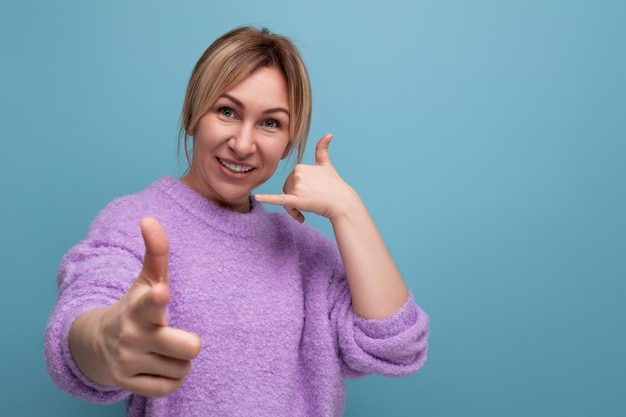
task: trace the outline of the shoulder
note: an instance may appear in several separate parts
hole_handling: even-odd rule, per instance
[[[332,243],[332,240],[316,229],[305,223],[299,223],[286,213],[282,211],[273,211],[271,212],[267,212],[267,216],[273,228],[278,231],[291,234],[294,238],[308,242],[314,245],[327,244]]]
[[[291,240],[300,257],[308,262],[320,262],[333,265],[340,259],[336,242],[318,230],[305,223],[299,223],[286,213],[282,212],[270,212],[269,214],[272,225],[279,234],[279,238]]]
[[[114,230],[116,231],[123,230],[127,231],[136,229],[136,233],[131,233],[139,235],[139,221],[144,217],[152,217],[159,218],[165,205],[164,200],[165,194],[165,190],[170,182],[176,180],[169,177],[163,177],[151,184],[146,188],[135,193],[116,198],[112,201],[102,210],[98,214],[93,221],[90,228],[89,235],[96,235],[107,234]]]

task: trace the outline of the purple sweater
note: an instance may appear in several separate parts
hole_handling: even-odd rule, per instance
[[[411,297],[394,315],[384,320],[365,320],[354,314],[341,260],[335,243],[310,227],[297,223],[284,213],[267,212],[261,204],[254,202],[250,213],[240,214],[219,207],[174,178],[165,176],[140,193],[115,200],[94,220],[87,237],[65,255],[58,273],[59,295],[48,324],[45,350],[49,373],[56,384],[71,395],[91,402],[106,403],[127,400],[128,416],[172,417],[177,416],[341,416],[344,410],[345,394],[343,378],[376,373],[391,376],[407,375],[418,370],[426,359],[428,319]],[[138,223],[145,215],[157,218],[168,235],[170,246],[169,270],[171,299],[168,309],[168,325],[197,333],[202,341],[201,353],[192,362],[192,370],[179,390],[164,398],[146,398],[115,388],[99,386],[81,373],[72,358],[68,344],[69,328],[76,317],[87,310],[110,305],[118,300],[132,284],[141,268],[145,249]]]

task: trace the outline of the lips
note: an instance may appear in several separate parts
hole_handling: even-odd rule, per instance
[[[246,173],[251,171],[255,168],[253,167],[235,164],[225,161],[218,157],[217,159],[219,163],[231,172],[240,174],[241,173]]]

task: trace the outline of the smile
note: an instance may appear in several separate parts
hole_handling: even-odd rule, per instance
[[[219,163],[230,171],[234,173],[244,173],[252,171],[255,167],[243,166],[237,165],[226,162],[219,158],[217,158],[217,159]]]

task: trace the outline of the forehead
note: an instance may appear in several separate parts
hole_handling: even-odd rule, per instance
[[[280,69],[273,67],[261,67],[255,71],[237,85],[223,93],[240,101],[245,105],[247,102],[258,106],[281,107],[288,109],[289,105],[288,91],[286,78]]]

